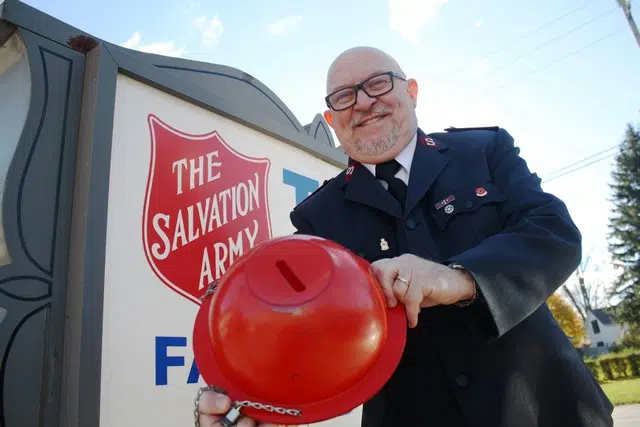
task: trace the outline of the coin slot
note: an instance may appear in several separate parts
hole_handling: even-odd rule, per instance
[[[284,260],[280,260],[276,262],[276,267],[282,275],[293,290],[297,292],[304,292],[306,289],[305,285],[302,282],[295,274]]]

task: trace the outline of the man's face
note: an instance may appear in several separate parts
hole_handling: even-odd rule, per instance
[[[406,81],[393,77],[393,91],[377,97],[370,97],[362,90],[358,91],[355,105],[341,111],[327,110],[324,117],[335,131],[336,135],[349,157],[364,163],[379,163],[392,159],[411,141],[417,129],[417,120],[415,114],[415,109],[417,102],[417,83],[412,78]],[[363,48],[346,52],[334,62],[328,74],[327,83],[327,95],[341,88],[354,85],[381,73],[392,71],[403,74],[392,58],[377,50]]]

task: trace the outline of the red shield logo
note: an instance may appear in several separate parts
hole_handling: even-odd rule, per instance
[[[259,243],[271,238],[267,189],[270,160],[251,158],[236,151],[220,137],[217,131],[201,135],[191,135],[174,129],[153,115],[148,115],[148,122],[151,139],[151,156],[143,215],[143,241],[147,259],[154,273],[168,286],[180,294],[198,304],[209,284],[220,278],[241,255]]]

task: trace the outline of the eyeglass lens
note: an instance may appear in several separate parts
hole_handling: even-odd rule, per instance
[[[393,84],[391,75],[385,74],[383,75],[375,76],[363,82],[364,91],[371,97],[379,96],[391,90]],[[329,100],[332,106],[337,109],[345,108],[356,102],[357,93],[354,88],[346,88],[332,95]]]

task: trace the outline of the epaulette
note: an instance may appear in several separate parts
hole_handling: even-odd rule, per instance
[[[330,178],[326,180],[319,187],[311,193],[299,203],[295,206],[293,210],[297,209],[325,187],[328,183],[332,181],[334,178]]]
[[[447,132],[457,132],[475,130],[486,130],[497,131],[501,128],[498,126],[490,126],[486,127],[467,127],[463,128],[449,127],[444,130]]]

